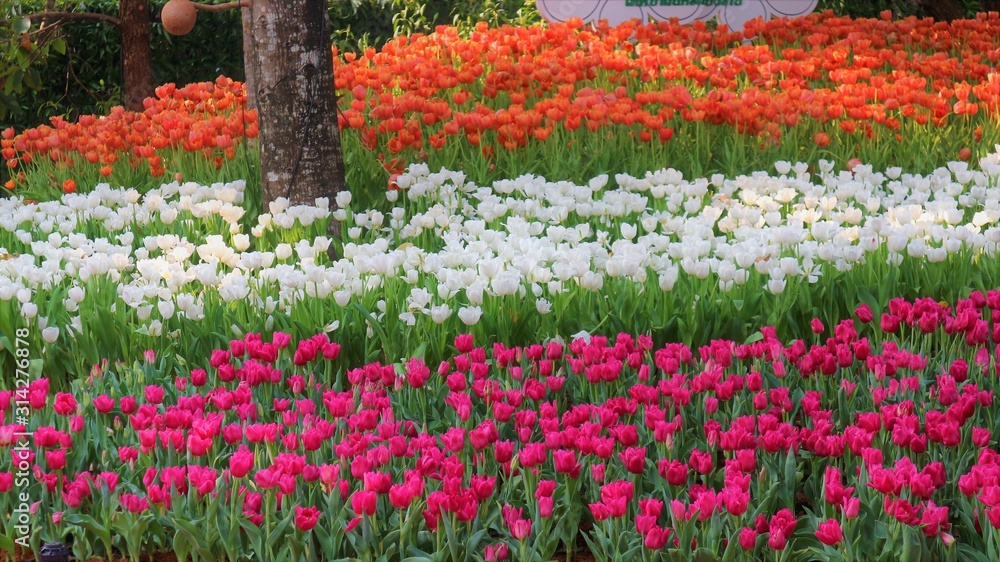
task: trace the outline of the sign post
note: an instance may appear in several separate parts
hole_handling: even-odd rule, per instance
[[[766,20],[775,17],[794,17],[806,15],[815,10],[818,0],[535,0],[540,14],[550,23],[561,22],[577,17],[589,22],[606,19],[612,27],[635,17],[646,23],[649,19],[664,20],[676,18],[682,23],[692,23],[699,20],[706,21],[714,18],[727,25],[733,30],[742,30],[746,22],[757,17],[762,17]]]

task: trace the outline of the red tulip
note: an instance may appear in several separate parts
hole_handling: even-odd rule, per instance
[[[870,323],[874,319],[874,315],[870,307],[866,304],[862,304],[855,308],[855,314],[861,322],[866,323]]]
[[[755,547],[757,535],[757,531],[749,527],[745,527],[741,529],[739,537],[739,545],[745,550],[753,550]]]
[[[506,543],[500,542],[487,546],[484,551],[484,560],[487,562],[499,562],[505,560],[509,557],[509,548]]]
[[[235,478],[242,478],[246,476],[254,466],[254,454],[248,449],[246,445],[241,444],[237,450],[230,458],[230,474]]]
[[[540,517],[547,518],[552,516],[554,507],[554,501],[552,497],[543,497],[538,499],[539,511]]]
[[[199,497],[209,494],[215,490],[216,484],[218,477],[216,470],[209,467],[205,467],[198,465],[191,465],[187,467],[187,473],[190,484],[197,490]]]
[[[667,543],[671,533],[670,529],[666,529],[662,528],[657,525],[653,525],[646,534],[644,540],[644,546],[648,549],[655,550],[663,548]]]
[[[149,509],[149,501],[134,494],[121,494],[118,498],[119,502],[124,509],[130,513],[135,514],[143,513]]]
[[[859,498],[853,497],[846,500],[844,506],[844,512],[845,516],[849,519],[854,519],[858,517],[860,509],[860,502]]]
[[[473,336],[470,334],[462,334],[455,337],[455,346],[459,353],[468,353],[472,350],[473,346]]]
[[[511,533],[514,538],[519,541],[523,541],[531,534],[532,528],[532,523],[530,520],[522,519],[517,519],[511,526]]]
[[[65,450],[61,449],[54,449],[56,450],[46,451],[45,454],[46,462],[49,470],[62,470],[66,465],[66,457]]]
[[[145,387],[145,397],[147,402],[151,404],[159,404],[163,401],[164,395],[164,390],[162,387],[155,385],[150,385]]]
[[[53,408],[57,414],[65,416],[75,413],[77,407],[77,403],[75,399],[71,394],[65,393],[57,393],[54,401]]]
[[[106,394],[103,394],[93,399],[93,401],[95,408],[99,413],[104,414],[111,412],[115,404],[115,400]]]
[[[561,449],[553,451],[553,457],[555,469],[557,473],[568,475],[571,478],[577,478],[581,469],[580,465],[577,461],[576,456],[574,451]]]
[[[370,471],[364,474],[362,479],[364,488],[367,491],[371,491],[380,494],[386,494],[389,492],[392,485],[392,479],[390,474],[386,473]]]
[[[199,388],[203,386],[207,383],[207,372],[203,369],[196,369],[191,371],[190,376],[192,385]]]
[[[635,474],[642,474],[644,471],[646,456],[646,447],[630,447],[619,453],[619,457],[628,472]]]
[[[840,543],[843,539],[843,532],[838,520],[830,518],[819,524],[815,536],[823,543],[830,546],[834,546]]]
[[[396,484],[391,486],[389,493],[389,499],[392,506],[397,509],[402,510],[408,508],[412,503],[415,498],[415,495],[412,487],[407,484]]]
[[[321,513],[320,510],[315,507],[309,507],[295,506],[295,524],[297,528],[303,531],[309,531],[315,527],[319,519]]]
[[[372,491],[360,490],[355,492],[351,498],[351,505],[353,510],[359,517],[363,515],[373,516],[376,512],[377,500],[377,494]]]

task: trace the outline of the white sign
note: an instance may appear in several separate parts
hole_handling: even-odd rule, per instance
[[[649,19],[662,20],[676,18],[682,23],[692,23],[697,20],[707,21],[713,18],[737,31],[742,30],[746,22],[757,17],[762,17],[766,20],[776,17],[794,17],[806,15],[815,10],[818,0],[536,0],[537,9],[548,22],[563,22],[575,16],[588,22],[606,19],[612,27],[635,17],[646,23]]]

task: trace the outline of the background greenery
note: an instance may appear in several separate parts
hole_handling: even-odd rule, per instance
[[[0,129],[13,126],[17,129],[31,127],[59,114],[70,119],[82,114],[102,114],[121,102],[121,48],[119,32],[112,25],[88,21],[69,21],[62,24],[66,48],[64,53],[52,51],[44,62],[37,65],[39,86],[18,96],[17,105],[0,124]],[[464,30],[483,20],[495,26],[506,24],[524,25],[540,22],[533,0],[331,0],[329,6],[333,42],[343,51],[380,46],[395,35],[432,32],[437,25],[450,24]],[[234,10],[217,13],[200,12],[197,26],[189,35],[181,37],[169,36],[158,22],[159,12],[166,0],[152,0],[149,5],[153,19],[152,49],[155,83],[185,83],[213,80],[220,75],[243,79],[242,32],[239,12]],[[820,0],[818,8],[856,17],[876,17],[880,11],[888,9],[901,16],[923,15],[913,0]],[[101,13],[117,16],[117,0],[58,0],[55,6],[58,10]],[[32,13],[44,10],[45,0],[22,0],[21,13]],[[970,16],[985,7],[979,0],[962,0]],[[208,0],[215,4],[225,0]]]

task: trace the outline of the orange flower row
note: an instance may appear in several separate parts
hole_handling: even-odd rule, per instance
[[[3,130],[0,148],[9,168],[15,168],[19,163],[28,164],[41,158],[69,166],[81,161],[100,166],[100,175],[107,177],[112,173],[112,166],[124,158],[134,167],[142,163],[148,164],[151,175],[158,177],[165,172],[160,151],[169,148],[178,148],[191,152],[202,152],[206,157],[218,159],[235,157],[235,145],[247,137],[257,137],[257,112],[245,110],[245,91],[241,83],[221,77],[214,82],[191,84],[182,88],[169,84],[156,88],[156,96],[144,100],[144,112],[132,112],[116,107],[105,117],[82,116],[74,124],[59,117],[51,118],[51,125],[42,125],[17,134],[11,129]]]
[[[907,124],[942,126],[953,118],[993,121],[1000,107],[1000,83],[995,64],[1000,58],[1000,16],[995,13],[949,24],[915,19],[852,20],[822,13],[794,20],[751,21],[746,31],[755,41],[746,44],[744,33],[673,22],[587,26],[578,21],[548,26],[488,28],[482,25],[465,38],[453,28],[440,26],[434,34],[396,38],[381,49],[335,56],[335,83],[341,94],[340,128],[357,131],[364,146],[384,159],[409,151],[442,150],[452,138],[480,147],[488,154],[501,147],[511,150],[548,138],[555,132],[621,127],[644,142],[668,141],[685,122],[730,127],[745,134],[778,143],[789,129],[808,122],[817,144],[830,143],[830,134],[895,135]],[[15,135],[12,130],[3,131],[2,154],[11,169],[44,157],[59,162],[87,161],[107,172],[122,158],[134,166],[146,162],[155,176],[164,172],[160,152],[169,148],[201,153],[218,160],[234,156],[234,144],[257,134],[256,113],[246,110],[242,85],[222,77],[213,83],[161,87],[140,114],[116,110],[104,118],[84,117],[74,124],[59,120]]]

